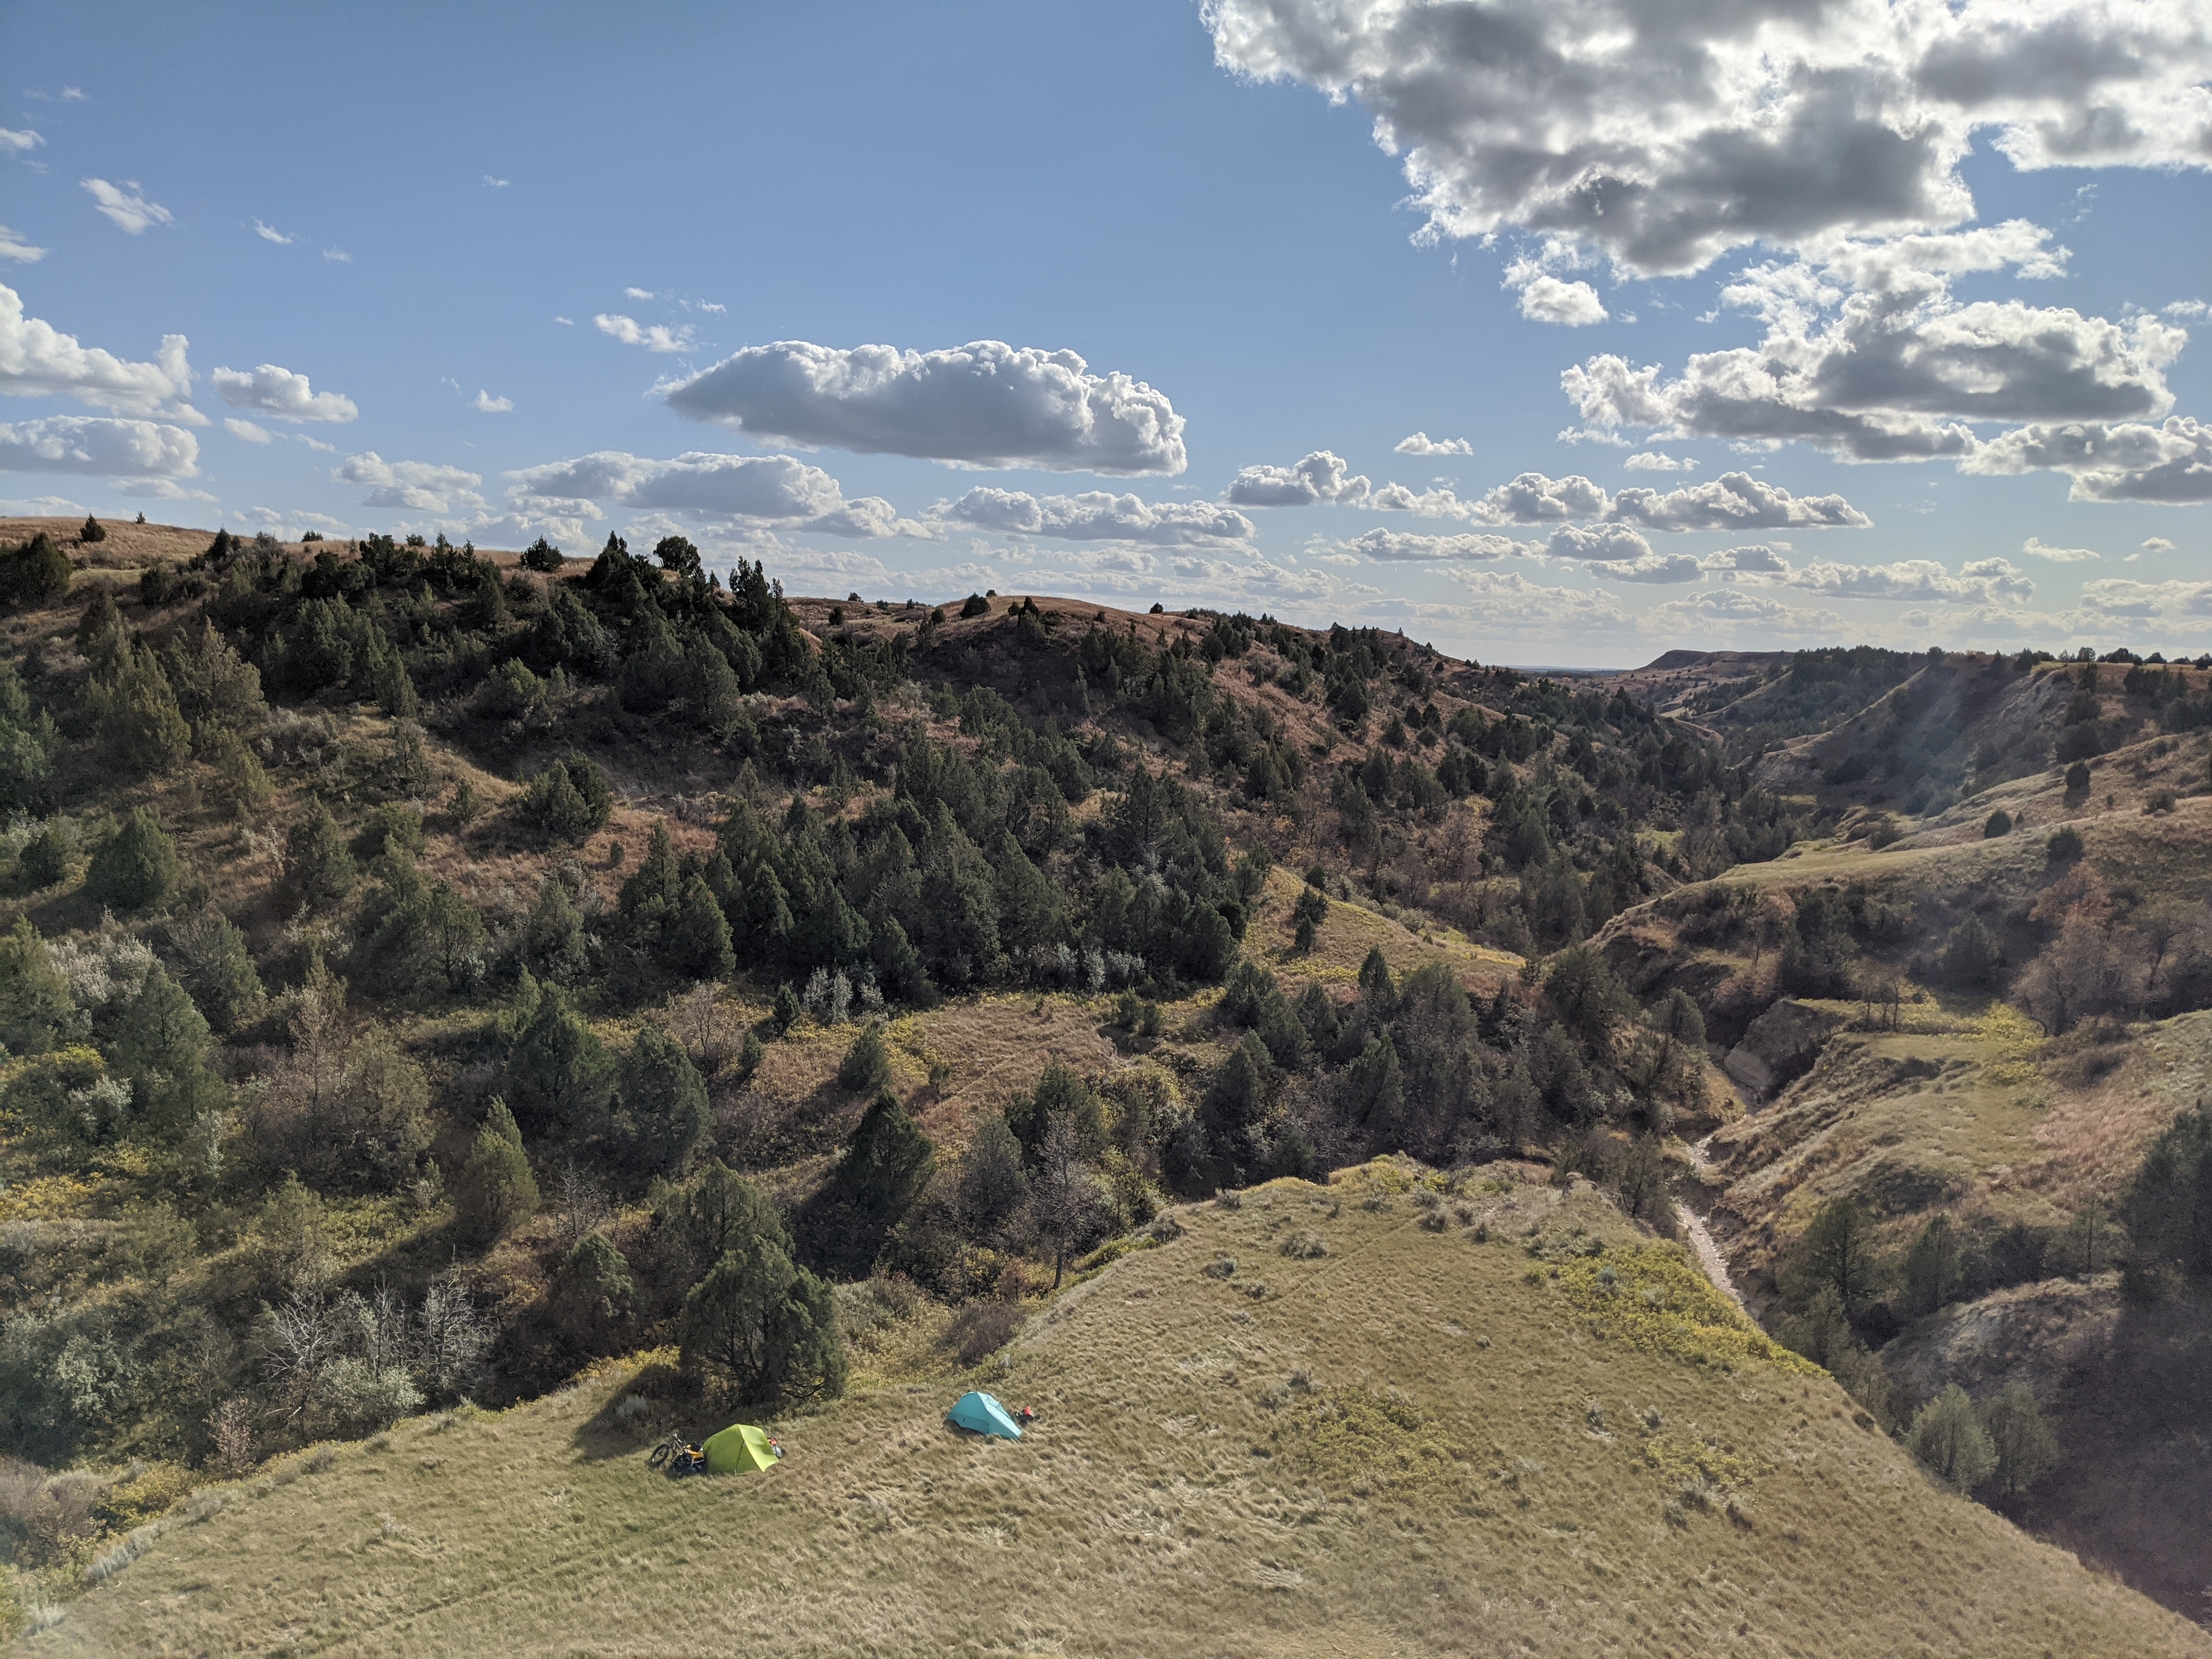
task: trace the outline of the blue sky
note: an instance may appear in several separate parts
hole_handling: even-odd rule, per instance
[[[1715,29],[1709,5],[1572,0],[1424,6],[1387,0],[1118,0],[1118,3],[358,9],[6,4],[0,19],[0,423],[5,511],[81,511],[286,532],[416,530],[509,546],[545,532],[573,553],[681,530],[719,561],[760,556],[793,592],[950,597],[979,586],[1375,623],[1489,659],[1626,665],[1673,647],[1873,642],[2212,648],[2212,394],[2197,335],[2212,324],[2212,100],[2203,4],[1836,0],[1814,29],[1802,6],[1745,4],[1765,33]]]

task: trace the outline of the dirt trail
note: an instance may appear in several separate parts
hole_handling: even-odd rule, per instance
[[[1728,1261],[1712,1237],[1703,1219],[1686,1202],[1678,1197],[1674,1202],[1677,1223],[1685,1234],[1698,1265],[1716,1287],[1727,1296],[1740,1310],[1749,1313],[1730,1276]],[[1701,1170],[1711,1165],[1706,1146],[1707,1137],[1688,1146],[1687,1151],[1693,1166]]]

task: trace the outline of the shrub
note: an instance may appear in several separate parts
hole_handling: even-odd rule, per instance
[[[959,614],[963,620],[988,615],[990,608],[988,601],[980,594],[971,593],[963,603]]]
[[[549,573],[556,572],[563,567],[564,559],[559,550],[541,536],[521,554],[520,562],[523,568],[535,571]]]
[[[2000,838],[2009,834],[2013,827],[2013,822],[2008,813],[2000,809],[1992,813],[1985,822],[1983,832],[1984,839]]]
[[[2176,806],[2176,796],[2171,789],[2161,789],[2153,793],[2146,803],[2143,811],[2146,815],[2161,815],[2172,812]]]
[[[1302,1232],[1286,1238],[1279,1248],[1281,1255],[1294,1259],[1307,1260],[1321,1258],[1328,1254],[1328,1245],[1318,1235],[1311,1232]]]
[[[2062,825],[2045,840],[2046,859],[2054,863],[2071,861],[2081,856],[2084,850],[2084,842],[2079,833],[2071,825]]]
[[[2092,780],[2090,769],[2085,761],[2075,760],[2065,772],[2063,781],[2066,791],[2069,793],[2078,793],[2085,792],[2090,787]]]
[[[943,1341],[963,1365],[976,1365],[1003,1347],[1018,1333],[1027,1317],[1019,1307],[1000,1299],[970,1303],[948,1324]]]
[[[1996,1450],[1972,1403],[1962,1389],[1954,1383],[1922,1407],[1915,1416],[1906,1437],[1909,1449],[1923,1467],[1960,1492],[1969,1493],[1990,1478],[1997,1465]]]
[[[95,517],[88,514],[78,538],[81,544],[94,544],[106,541],[108,532],[99,522]]]
[[[181,868],[173,841],[162,830],[151,809],[139,806],[93,854],[87,875],[86,889],[93,898],[121,912],[144,910],[161,902],[175,885]]]

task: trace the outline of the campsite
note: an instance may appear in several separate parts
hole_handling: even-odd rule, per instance
[[[413,1420],[367,1443],[303,1453],[201,1501],[129,1570],[24,1651],[88,1659],[239,1650],[272,1631],[295,1652],[426,1656],[453,1651],[930,1655],[974,1650],[1178,1656],[1237,1651],[1783,1654],[1820,1624],[1824,1656],[1920,1651],[2125,1656],[2202,1654],[2194,1631],[1977,1506],[1931,1487],[1829,1377],[1766,1340],[1701,1279],[1676,1246],[1650,1243],[1594,1191],[1490,1179],[1450,1191],[1395,1162],[1344,1171],[1324,1187],[1291,1180],[1171,1212],[1181,1235],[1124,1253],[1066,1291],[999,1357],[949,1376],[928,1323],[885,1329],[843,1400],[776,1422],[789,1455],[767,1474],[667,1482],[647,1475],[642,1450],[664,1427],[653,1358],[604,1363],[569,1388],[513,1410]],[[951,1430],[947,1405],[970,1380],[980,1393],[1040,1402],[1042,1431],[1013,1441]],[[1963,1589],[1941,1601],[1885,1594],[1884,1586],[1923,1575]],[[1848,1631],[1821,1609],[1857,1608]]]

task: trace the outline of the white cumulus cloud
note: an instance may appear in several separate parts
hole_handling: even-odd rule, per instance
[[[929,533],[923,526],[899,519],[889,503],[878,496],[847,500],[837,481],[826,471],[788,456],[752,457],[693,451],[664,462],[622,452],[599,453],[509,472],[508,499],[520,510],[586,519],[604,518],[599,501],[644,511],[672,513],[727,526],[802,530],[866,538]]]
[[[34,246],[4,224],[0,224],[0,258],[24,264],[33,264],[43,259],[50,249]]]
[[[0,425],[0,471],[93,474],[119,477],[173,479],[197,476],[198,443],[192,434],[176,426],[144,420],[55,416],[38,421]]]
[[[1424,431],[1416,431],[1394,446],[1395,453],[1416,456],[1438,457],[1446,456],[1472,456],[1474,453],[1472,444],[1465,439],[1432,439]]]
[[[357,417],[358,407],[345,396],[333,392],[313,392],[308,376],[266,362],[250,372],[217,367],[210,379],[228,405],[293,422],[349,422]]]
[[[694,339],[690,326],[672,331],[662,325],[642,325],[627,315],[617,313],[598,313],[593,317],[594,325],[602,331],[626,344],[642,346],[650,352],[672,355],[690,349]]]
[[[1700,464],[1694,459],[1674,457],[1661,452],[1640,452],[1628,456],[1623,464],[1626,470],[1668,473],[1694,471]]]
[[[1894,253],[1863,258],[1849,287],[1838,263],[1759,266],[1723,293],[1725,303],[1760,313],[1768,330],[1758,345],[1693,355],[1679,377],[1605,353],[1564,372],[1561,386],[1594,432],[1643,428],[1662,436],[1727,438],[1756,442],[1800,441],[1860,462],[1966,458],[1977,452],[1972,422],[2118,421],[2166,414],[2174,401],[2162,374],[2187,342],[2185,330],[2148,313],[2119,321],[2011,300],[1958,303],[1949,293],[1948,272],[1924,268],[1960,238],[1932,238],[1919,265]],[[2032,238],[1991,244],[2023,258],[2033,250]]]
[[[1230,486],[1227,500],[1238,506],[1267,507],[1352,504],[1364,501],[1372,488],[1367,477],[1350,474],[1348,464],[1330,451],[1311,452],[1289,467],[1262,465],[1242,468]]]
[[[480,475],[457,467],[416,461],[387,462],[374,450],[347,458],[331,475],[334,481],[370,486],[362,505],[435,514],[482,509],[486,504],[472,488],[482,482]]]
[[[77,339],[26,314],[19,294],[0,284],[0,394],[17,396],[69,395],[85,404],[135,416],[163,412],[198,423],[203,419],[185,405],[193,378],[187,361],[185,336],[165,335],[155,362],[132,362],[80,343]]]
[[[97,210],[127,234],[137,236],[152,225],[173,223],[173,215],[165,208],[146,198],[136,180],[126,180],[120,186],[103,179],[94,178],[81,180],[82,187],[92,195]]]
[[[1694,555],[1680,553],[1662,555],[1652,551],[1631,561],[1593,565],[1593,574],[1607,579],[1650,585],[1676,585],[1698,580],[1705,572],[1704,562]]]
[[[1742,471],[1733,471],[1703,483],[1685,486],[1663,493],[1643,487],[1624,489],[1614,497],[1608,516],[1613,521],[1664,531],[1721,530],[1732,531],[1805,527],[1867,527],[1873,521],[1839,494],[1803,497]]]
[[[1587,281],[1565,280],[1518,261],[1507,269],[1505,285],[1518,290],[1520,314],[1532,320],[1573,327],[1589,325],[1607,320],[1609,315],[1595,289]]]
[[[1653,556],[1653,550],[1643,534],[1620,526],[1606,525],[1593,526],[1562,526],[1553,532],[1545,547],[1546,555],[1553,559],[1613,562],[1639,561]]]
[[[1904,560],[1884,565],[1854,565],[1818,562],[1791,571],[1774,580],[1778,585],[1813,591],[1833,598],[1923,601],[1935,599],[1992,604],[2005,600],[2025,601],[2034,595],[2035,584],[2006,559],[1995,558],[1967,562],[1955,577],[1938,561]]]
[[[1968,472],[2003,475],[2038,469],[2058,470],[2072,475],[2069,499],[2098,501],[2131,501],[2176,504],[2212,501],[2212,426],[2187,416],[2171,416],[2157,426],[2143,422],[2036,424],[2006,432],[1976,450],[1961,465]]]
[[[686,417],[731,425],[767,441],[908,456],[975,467],[1024,467],[1121,476],[1182,473],[1187,466],[1183,425],[1165,394],[1122,373],[1094,374],[1077,353],[1015,347],[990,340],[928,353],[870,344],[848,350],[786,340],[744,350],[666,391],[668,405]]]
[[[2038,537],[2030,536],[2024,543],[2021,550],[2024,555],[2055,562],[2085,562],[2100,561],[2101,555],[2090,549],[2059,547],[2045,544]]]
[[[1480,6],[1401,0],[1212,0],[1203,13],[1222,66],[1262,80],[1297,80],[1369,110],[1377,144],[1400,156],[1431,236],[1484,237],[1510,228],[1589,246],[1631,273],[1685,272],[1753,240],[1789,245],[1833,234],[1891,235],[1962,222],[1974,209],[1960,167],[1980,134],[2017,167],[2204,167],[2212,156],[2212,36],[2198,5],[2082,0],[1957,0],[1944,5],[1875,0],[1679,5],[1638,0],[1492,0]]]
[[[1375,528],[1340,544],[1339,550],[1378,562],[1486,562],[1516,554],[1530,554],[1537,550],[1498,532],[1478,532],[1432,536]]]
[[[479,412],[490,413],[513,412],[514,405],[511,399],[504,397],[495,398],[481,388],[470,407]]]
[[[44,144],[45,141],[40,134],[32,130],[14,130],[0,127],[0,154],[22,154]]]
[[[226,417],[223,422],[224,428],[234,436],[245,441],[265,447],[272,442],[272,435],[268,430],[252,421],[234,417]]]
[[[1242,513],[1210,503],[1152,503],[1133,495],[1094,491],[1042,497],[981,485],[952,501],[937,503],[927,515],[931,520],[975,529],[1057,539],[1127,541],[1165,546],[1199,546],[1249,543],[1255,528]]]

